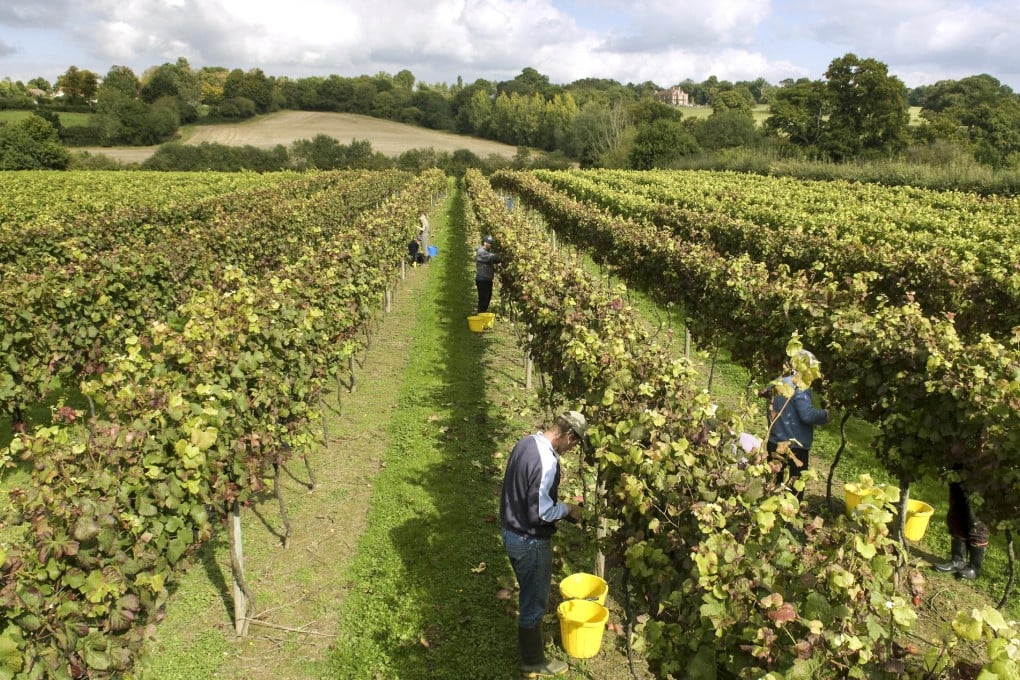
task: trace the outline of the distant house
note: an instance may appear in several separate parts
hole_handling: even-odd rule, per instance
[[[44,90],[37,88],[29,88],[27,91],[29,95],[36,98],[49,96]]]
[[[666,90],[662,90],[657,93],[660,100],[669,105],[676,107],[687,106],[691,106],[689,94],[684,91],[678,86],[674,86]]]

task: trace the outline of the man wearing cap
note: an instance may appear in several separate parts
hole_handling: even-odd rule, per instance
[[[519,607],[518,638],[521,657],[521,670],[525,677],[544,677],[562,674],[568,669],[563,661],[545,658],[542,625],[551,585],[553,562],[551,539],[558,521],[565,520],[576,523],[581,519],[581,507],[557,501],[560,478],[559,457],[579,443],[586,452],[591,450],[585,417],[577,411],[569,411],[558,416],[552,425],[543,432],[525,436],[516,443],[510,455],[501,490],[500,511],[503,541],[519,586]]]
[[[493,237],[487,235],[482,240],[482,244],[476,250],[476,285],[478,297],[477,313],[487,312],[492,296],[494,273],[494,264],[501,261],[500,256],[492,250],[494,242]]]

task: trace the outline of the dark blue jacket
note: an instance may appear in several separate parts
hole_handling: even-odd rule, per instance
[[[485,281],[492,281],[494,278],[494,269],[493,264],[502,261],[499,255],[489,250],[483,246],[479,246],[476,250],[476,280]]]
[[[557,498],[560,479],[559,458],[548,439],[542,433],[524,437],[516,443],[510,455],[501,490],[500,513],[502,527],[521,535],[544,539],[550,538],[556,531],[555,523],[568,516],[570,508],[567,504],[559,503]]]
[[[829,423],[829,416],[826,410],[814,408],[812,401],[812,391],[808,389],[798,389],[794,384],[791,376],[784,376],[781,381],[796,390],[789,400],[773,388],[769,417],[770,421],[769,442],[776,444],[789,441],[791,447],[809,450],[813,443],[814,426]]]

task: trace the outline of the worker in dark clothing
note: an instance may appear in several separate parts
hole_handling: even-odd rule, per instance
[[[761,391],[759,395],[769,399],[768,417],[769,421],[769,434],[766,449],[771,454],[777,453],[782,445],[789,448],[789,456],[784,464],[784,472],[780,473],[780,482],[793,483],[808,466],[810,450],[813,444],[814,428],[829,422],[829,414],[827,410],[815,408],[810,383],[819,364],[813,353],[801,349],[797,354],[796,361],[807,369],[800,374],[790,364],[782,376]],[[797,492],[798,499],[802,497],[803,492]],[[806,375],[807,381],[801,376]]]
[[[576,411],[569,411],[559,416],[544,432],[528,435],[517,442],[510,455],[501,490],[500,511],[503,541],[520,589],[519,604],[518,639],[521,657],[521,672],[528,677],[544,677],[562,674],[568,669],[566,662],[545,658],[542,620],[547,606],[553,568],[552,536],[556,531],[556,523],[565,520],[577,523],[581,518],[581,506],[558,502],[557,496],[560,479],[559,457],[579,443],[587,453],[592,449],[587,436],[587,424],[583,415]]]
[[[971,580],[978,578],[985,556],[989,542],[989,532],[987,526],[974,515],[967,493],[961,483],[953,481],[949,483],[949,507],[947,515],[947,523],[951,539],[951,558],[949,562],[935,565],[935,569],[944,573],[954,573],[960,579]]]
[[[475,259],[476,263],[476,285],[478,297],[477,313],[487,312],[490,304],[493,289],[494,271],[494,264],[501,262],[501,257],[493,251],[494,240],[492,236],[485,236],[476,251]]]
[[[422,251],[422,245],[419,237],[414,237],[408,244],[408,257],[412,264],[423,264],[425,261],[425,257]]]

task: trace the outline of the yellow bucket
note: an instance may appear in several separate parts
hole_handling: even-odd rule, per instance
[[[904,527],[904,537],[912,541],[918,541],[922,539],[934,511],[932,506],[922,501],[910,499],[907,506],[907,515]]]
[[[853,509],[863,502],[868,502],[868,496],[874,495],[880,492],[885,492],[887,499],[892,491],[896,491],[898,496],[898,488],[881,484],[868,488],[862,488],[858,491],[853,490],[859,488],[860,485],[853,483],[848,483],[844,485],[845,505],[845,515],[852,516]]]
[[[492,328],[494,324],[495,314],[490,312],[483,312],[476,315],[481,318],[485,321],[485,328]]]
[[[585,573],[574,573],[560,581],[560,593],[564,600],[576,599],[593,601],[605,606],[606,597],[608,592],[608,585],[605,580],[597,576]]]
[[[608,609],[598,603],[582,599],[572,599],[563,602],[558,606],[557,611],[560,621],[562,643],[565,650],[570,656],[577,658],[589,658],[595,656],[600,648],[609,614]]]
[[[478,315],[474,315],[467,317],[468,324],[471,331],[478,333],[480,333],[484,331],[486,327],[486,319]]]
[[[864,497],[874,492],[874,489],[865,489],[860,492],[850,491],[849,484],[844,487],[845,501],[845,512],[849,517],[852,513],[853,509],[863,501]]]

